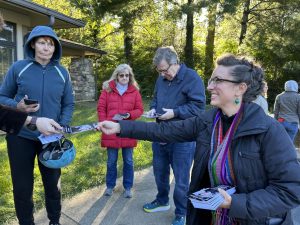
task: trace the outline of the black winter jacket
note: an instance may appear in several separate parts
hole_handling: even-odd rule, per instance
[[[229,211],[229,216],[238,219],[241,225],[254,225],[277,224],[292,225],[291,215],[290,210],[300,204],[300,166],[297,160],[294,146],[283,127],[274,119],[266,115],[260,107],[253,103],[245,104],[243,117],[238,127],[232,142],[230,150],[233,157],[233,166],[237,184],[237,191],[232,197],[231,207]],[[191,193],[210,186],[207,167],[209,158],[212,127],[213,120],[218,109],[213,109],[206,112],[200,117],[195,117],[180,121],[162,123],[158,124],[154,123],[120,121],[121,129],[120,136],[128,137],[147,140],[165,142],[183,142],[196,140],[197,144],[189,192]],[[211,219],[211,212],[207,210],[196,209],[188,202],[187,225],[210,225]]]

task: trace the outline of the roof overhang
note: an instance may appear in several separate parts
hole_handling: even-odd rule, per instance
[[[30,17],[31,28],[32,28],[38,25],[48,25],[50,20],[51,15],[55,18],[55,22],[53,26],[53,28],[57,29],[70,28],[77,28],[84,27],[86,23],[81,20],[72,18],[56,11],[40,5],[27,0],[0,0],[0,9],[2,8],[16,12],[27,16]]]
[[[62,51],[63,56],[72,56],[72,57],[76,56],[80,57],[84,56],[88,56],[103,55],[108,53],[106,52],[96,48],[90,47],[86,45],[68,40],[60,38],[60,42],[63,48],[63,53]]]

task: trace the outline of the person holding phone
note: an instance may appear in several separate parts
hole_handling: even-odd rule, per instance
[[[300,166],[296,156],[295,149],[286,132],[279,122],[266,114],[260,106],[252,102],[262,90],[264,75],[264,71],[257,63],[244,57],[239,57],[228,53],[218,58],[215,68],[208,82],[207,90],[211,93],[210,104],[214,107],[204,113],[200,116],[167,123],[148,123],[136,121],[121,121],[117,123],[106,121],[99,123],[98,128],[107,134],[118,133],[119,136],[147,140],[168,142],[196,140],[197,144],[189,190],[189,194],[193,193],[202,189],[222,185],[234,186],[237,191],[230,196],[223,188],[218,190],[225,199],[217,210],[213,211],[195,208],[189,200],[186,225],[280,225],[292,225],[291,209],[300,205]]]
[[[23,126],[29,125],[33,118],[26,113],[16,109],[0,105],[0,129],[5,132],[10,133],[17,134]],[[46,118],[41,118],[41,117],[36,120],[36,126],[39,131],[45,135],[51,135],[49,134],[59,133],[59,130],[63,128],[57,123],[54,120]],[[0,33],[3,29],[5,24],[2,16],[0,13]],[[35,102],[27,102],[28,104],[33,103],[37,103],[37,101]]]
[[[162,114],[156,118],[157,123],[167,123],[171,121],[178,121],[199,115],[205,108],[205,88],[202,80],[195,70],[187,67],[184,63],[180,63],[177,53],[172,46],[158,48],[153,59],[153,63],[159,75],[156,81],[153,99],[150,104],[150,111],[146,114],[150,117],[158,114]],[[157,189],[157,194],[152,202],[146,203],[143,207],[144,211],[149,213],[168,210],[170,208],[169,199],[170,186],[169,182],[170,176],[170,168],[172,168],[175,179],[175,187],[173,195],[175,206],[175,216],[171,224],[174,225],[184,225],[185,221],[187,205],[187,195],[189,183],[190,171],[194,156],[195,148],[195,141],[180,142],[163,142],[155,141],[152,143],[153,159],[153,168]]]
[[[138,84],[135,79],[132,68],[126,64],[121,64],[117,66],[109,80],[103,83],[103,89],[99,98],[97,109],[99,121],[110,120],[114,121],[119,120],[134,120],[140,117],[143,113],[143,106]],[[117,167],[118,151],[120,147],[122,149],[123,165],[123,175],[124,197],[127,198],[132,198],[132,191],[134,175],[133,149],[137,144],[136,139],[120,138],[115,135],[108,135],[102,134],[101,143],[101,147],[107,147],[107,163],[106,186],[105,195],[110,197],[113,193],[113,190],[116,184],[117,174]]]
[[[0,89],[0,104],[15,108],[28,114],[31,118],[29,125],[22,128],[18,134],[7,134],[6,138],[13,185],[16,214],[20,224],[25,225],[34,224],[33,213],[33,202],[32,198],[33,190],[33,178],[34,161],[36,157],[42,150],[42,146],[38,139],[40,132],[36,129],[36,125],[39,121],[38,117],[46,117],[53,120],[62,126],[68,125],[71,120],[74,107],[74,100],[70,77],[66,69],[60,65],[60,59],[62,55],[62,49],[58,38],[55,32],[50,27],[44,26],[37,26],[31,32],[24,46],[24,51],[26,55],[26,59],[15,62],[9,69],[7,73]],[[60,169],[51,169],[44,166],[39,162],[38,164],[42,178],[45,192],[45,198],[47,214],[51,225],[58,225],[61,212]]]

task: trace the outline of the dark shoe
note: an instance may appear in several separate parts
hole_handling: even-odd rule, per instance
[[[169,203],[163,205],[163,204],[158,203],[157,199],[156,201],[155,199],[153,202],[145,204],[143,207],[144,211],[147,212],[153,212],[166,211],[170,209],[170,207]]]
[[[185,217],[184,216],[180,216],[176,215],[171,225],[185,225]]]
[[[49,225],[62,225],[60,223],[56,222],[51,222],[50,220]]]

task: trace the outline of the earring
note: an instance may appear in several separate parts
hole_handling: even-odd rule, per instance
[[[237,97],[234,101],[234,102],[237,106],[240,102],[240,99],[238,98]]]

